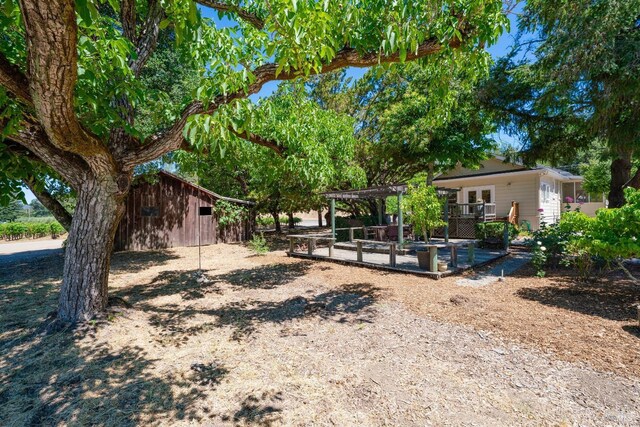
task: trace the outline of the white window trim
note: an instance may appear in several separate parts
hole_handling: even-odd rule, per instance
[[[551,203],[552,199],[551,200],[552,185],[549,183],[545,181],[541,181],[540,184],[541,203]]]
[[[462,190],[462,203],[465,204],[469,203],[468,198],[468,192],[475,190],[476,194],[480,194],[484,190],[490,190],[491,196],[491,200],[486,203],[495,203],[496,197],[495,189],[495,185],[489,185],[485,186],[463,187]],[[482,197],[478,197],[479,200]]]

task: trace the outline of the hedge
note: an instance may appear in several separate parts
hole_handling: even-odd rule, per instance
[[[24,238],[39,238],[49,235],[53,238],[56,238],[67,231],[56,221],[51,221],[46,223],[36,222],[18,222],[0,223],[0,239],[9,240],[18,240]]]
[[[482,245],[502,245],[503,241],[504,226],[504,222],[485,222],[476,224],[476,238],[480,240]],[[509,224],[509,241],[514,240],[517,236],[518,232],[516,228],[513,224]]]
[[[273,226],[274,224],[274,220],[272,216],[260,216],[256,218],[257,224],[262,227]],[[279,217],[279,222],[282,224],[288,224],[289,219],[287,215],[283,215]],[[294,225],[299,223],[303,220],[298,217],[294,217]]]

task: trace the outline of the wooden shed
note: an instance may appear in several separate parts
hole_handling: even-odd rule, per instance
[[[253,202],[224,197],[189,182],[175,175],[165,171],[160,171],[156,183],[140,182],[133,185],[126,202],[126,211],[116,232],[114,247],[116,251],[160,249],[172,247],[206,245],[250,240],[253,229],[252,210]],[[220,200],[246,207],[248,212],[243,219],[235,223],[222,225],[220,219],[221,215],[216,208]]]

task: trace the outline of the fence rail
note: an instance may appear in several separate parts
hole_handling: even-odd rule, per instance
[[[496,204],[483,202],[484,203],[450,203],[448,207],[448,212],[449,218],[472,218],[483,221],[493,221],[496,217]]]

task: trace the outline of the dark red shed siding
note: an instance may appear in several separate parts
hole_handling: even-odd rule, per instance
[[[211,216],[198,216],[198,207],[214,207],[220,196],[192,184],[174,175],[160,171],[158,180],[155,184],[141,183],[133,186],[127,199],[125,213],[116,232],[115,241],[115,251],[142,250],[198,245],[198,234],[202,245],[207,245],[222,242],[227,243],[247,240],[251,237],[252,225],[249,219],[220,228],[215,210]],[[231,203],[249,203],[239,201]]]

